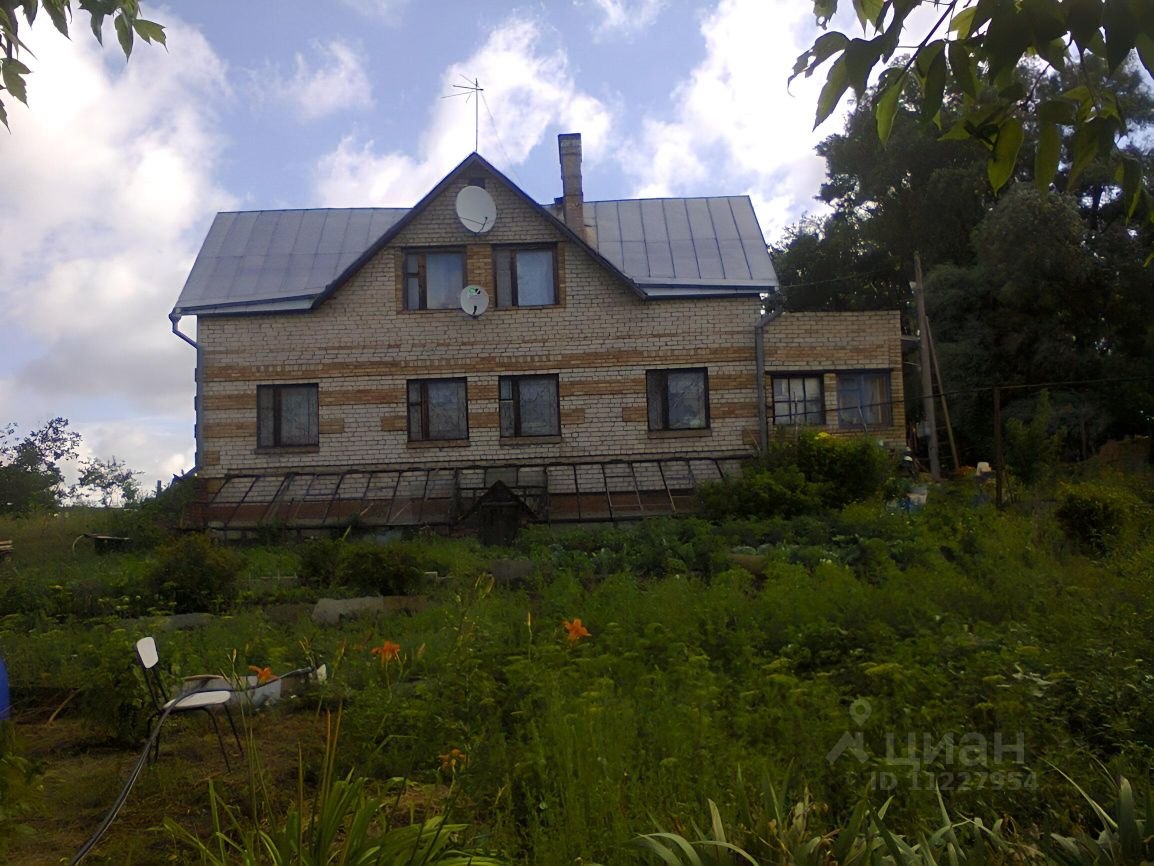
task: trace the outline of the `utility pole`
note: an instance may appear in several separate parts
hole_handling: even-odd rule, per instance
[[[920,341],[920,364],[922,399],[924,419],[929,429],[929,449],[931,476],[934,481],[941,481],[938,436],[932,378],[928,323],[926,313],[920,255],[916,251],[914,255],[915,271],[915,280],[914,284]]]

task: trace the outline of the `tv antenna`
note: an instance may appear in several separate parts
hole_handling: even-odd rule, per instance
[[[475,117],[475,137],[474,152],[479,152],[479,117],[480,95],[484,90],[479,84],[479,80],[475,78],[471,80],[462,74],[462,78],[467,84],[454,84],[450,86],[462,92],[441,96],[442,100],[465,95],[467,103],[471,97],[474,101]]]

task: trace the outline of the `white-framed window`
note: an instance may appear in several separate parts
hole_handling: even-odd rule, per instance
[[[773,400],[773,424],[778,425],[823,425],[825,421],[823,378],[820,374],[774,374],[772,378]]]

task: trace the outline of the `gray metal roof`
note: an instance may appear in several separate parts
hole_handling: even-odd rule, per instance
[[[390,229],[411,212],[406,207],[233,212],[221,213],[216,216],[172,313],[179,315],[233,314],[306,310]],[[749,197],[677,198],[585,202],[585,221],[592,231],[592,246],[649,299],[755,296],[776,289],[777,279]]]
[[[747,196],[697,198],[671,198],[586,202],[584,219],[594,232],[594,245],[605,258],[633,279],[648,297],[721,296],[736,294],[758,294],[775,288],[778,282],[752,204]]]
[[[304,309],[374,241],[409,212],[407,208],[358,208],[232,212],[219,213],[213,222],[173,311],[178,314],[218,312],[269,312]]]

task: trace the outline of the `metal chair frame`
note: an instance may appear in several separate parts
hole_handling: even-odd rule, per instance
[[[149,719],[150,728],[156,722],[152,761],[159,760],[161,739],[159,735],[159,728],[169,715],[188,712],[204,712],[211,719],[227,769],[232,770],[214,708],[223,708],[238,747],[243,755],[243,747],[228,704],[233,695],[232,689],[210,688],[198,688],[170,698],[159,673],[159,658],[154,637],[147,636],[137,641],[135,647],[137,657],[143,669],[145,682],[155,709]]]

